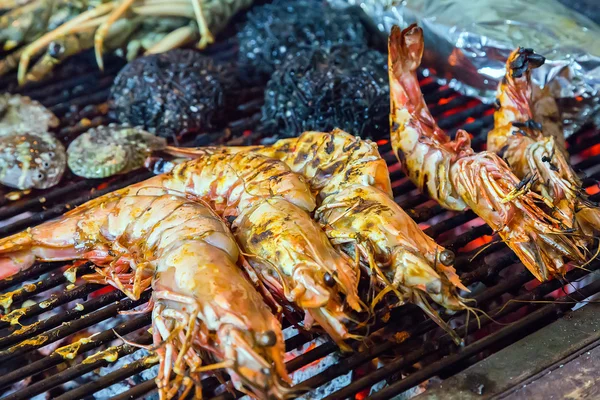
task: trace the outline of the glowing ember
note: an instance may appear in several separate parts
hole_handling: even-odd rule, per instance
[[[441,119],[446,118],[450,116],[474,107],[482,103],[476,100],[471,100],[465,104],[444,112],[440,117]]]
[[[580,153],[582,157],[586,158],[587,157],[591,157],[600,154],[600,144],[596,144],[584,150]]]
[[[462,252],[470,252],[475,250],[493,241],[493,236],[485,235],[484,235],[468,243],[468,244],[459,250]]]
[[[457,95],[454,95],[449,97],[440,99],[437,104],[439,105],[443,105],[448,103],[452,100],[458,97]]]
[[[594,195],[600,192],[600,185],[598,184],[594,185],[593,185],[586,188],[585,190],[588,195]]]

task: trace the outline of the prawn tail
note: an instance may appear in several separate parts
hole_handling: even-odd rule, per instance
[[[600,209],[597,204],[593,203],[583,194],[579,204],[579,211],[578,209],[575,216],[578,226],[580,226],[582,230],[586,236],[591,236],[600,232]]]
[[[393,72],[397,77],[405,73],[412,73],[417,70],[420,64],[424,49],[423,33],[422,29],[415,24],[413,24],[402,31],[398,26],[393,26],[390,34],[388,43],[389,55],[389,70]]]

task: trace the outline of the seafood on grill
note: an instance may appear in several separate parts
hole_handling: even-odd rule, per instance
[[[423,51],[423,34],[419,27],[412,25],[403,31],[394,26],[389,39],[389,65],[391,100],[391,141],[395,153],[410,178],[419,188],[448,209],[462,211],[469,207],[489,225],[516,254],[536,278],[542,281],[561,274],[563,266],[570,261],[581,264],[586,262],[586,251],[578,240],[563,225],[560,220],[542,208],[542,197],[531,190],[534,182],[529,176],[520,181],[504,161],[496,153],[489,151],[475,153],[470,146],[470,135],[463,130],[459,130],[454,141],[436,125],[424,101],[416,75]]]
[[[93,282],[110,283],[136,299],[149,285],[154,289],[149,307],[153,306],[153,330],[154,348],[161,360],[157,383],[162,399],[173,398],[182,386],[187,394],[196,385],[196,398],[201,398],[200,376],[203,372],[225,368],[230,374],[237,389],[261,398],[284,398],[290,390],[283,383],[289,381],[283,362],[284,346],[280,324],[238,264],[243,262],[239,249],[227,225],[208,205],[171,194],[163,188],[137,186],[112,193],[82,205],[54,221],[48,222],[0,241],[0,253],[3,277],[10,267],[25,266],[36,260],[90,260],[98,265],[96,274],[88,278]],[[202,365],[215,360],[214,365]]]
[[[206,157],[214,152],[248,152],[260,154],[284,161],[294,171],[307,179],[320,204],[315,213],[315,218],[335,245],[354,260],[358,260],[373,283],[371,296],[372,309],[387,293],[395,293],[400,303],[411,302],[417,304],[437,323],[444,328],[458,341],[458,336],[451,331],[428,302],[428,297],[450,311],[470,309],[458,294],[458,289],[468,290],[462,284],[453,267],[454,254],[438,245],[420,229],[416,223],[394,201],[386,162],[380,155],[376,144],[337,129],[330,133],[320,132],[305,132],[297,138],[282,139],[269,146],[230,147],[222,148],[181,148],[169,147],[166,151],[174,155],[193,157]]]
[[[545,59],[530,49],[519,48],[511,53],[506,64],[506,74],[499,86],[494,117],[495,126],[488,134],[487,143],[488,149],[501,155],[518,178],[532,180],[531,189],[539,195],[550,212],[565,228],[571,230],[574,238],[582,241],[582,248],[591,243],[592,236],[600,230],[600,210],[597,204],[591,202],[582,187],[582,183],[570,164],[561,131],[557,129],[560,125],[559,119],[543,118],[554,115],[553,110],[558,111],[554,100],[546,90],[541,90],[534,104],[531,80],[531,69],[542,65]],[[542,119],[536,120],[539,115]]]
[[[103,178],[128,172],[143,166],[146,159],[152,152],[166,147],[167,143],[165,139],[156,136],[138,127],[132,127],[125,125],[110,124],[106,126],[100,126],[93,128],[82,134],[72,141],[67,150],[68,165],[73,174],[86,178]]]
[[[0,42],[6,50],[14,50],[0,67],[0,72],[5,73],[18,66],[18,79],[21,84],[29,80],[39,80],[56,64],[64,59],[63,54],[69,55],[94,47],[98,67],[103,70],[103,54],[105,46],[112,50],[111,40],[119,47],[127,43],[129,39],[139,41],[148,37],[148,32],[153,30],[153,25],[160,31],[165,26],[161,24],[161,18],[178,18],[179,22],[169,33],[161,32],[149,45],[148,51],[153,52],[165,51],[185,44],[199,38],[198,47],[203,48],[214,42],[214,34],[223,29],[235,13],[251,5],[252,0],[116,0],[107,2],[100,0],[56,0],[52,1],[38,0],[13,8],[0,18]],[[44,57],[37,63],[44,63],[36,74],[27,74],[30,61],[47,47],[49,57]],[[135,35],[134,31],[144,26],[142,37]],[[67,40],[71,36],[76,40]],[[52,58],[54,52],[58,57]],[[190,21],[195,22],[191,27]]]
[[[209,130],[225,118],[229,103],[232,99],[231,91],[238,87],[235,67],[229,63],[218,62],[192,49],[175,49],[164,53],[151,55],[139,58],[131,62],[120,71],[111,87],[110,108],[116,119],[123,123],[142,127],[152,133],[162,137],[171,138],[186,133]]]
[[[61,142],[47,131],[51,128],[55,128],[59,122],[57,117],[39,103],[25,96],[4,94],[0,96],[0,184],[22,190],[34,188],[39,189],[49,188],[57,184],[61,179],[66,167],[66,156],[64,147]]]
[[[106,198],[146,188],[160,188],[174,195],[209,203],[221,217],[232,220],[232,229],[249,262],[245,264],[256,285],[268,287],[284,311],[290,303],[305,313],[304,325],[308,330],[315,321],[344,349],[348,348],[341,340],[354,337],[346,327],[353,319],[348,306],[356,311],[364,311],[357,292],[359,272],[348,257],[335,250],[324,233],[309,214],[315,207],[314,197],[304,178],[294,173],[282,162],[257,154],[233,154],[217,153],[210,156],[178,165],[171,171],[94,200],[89,204],[104,204]],[[20,238],[30,238],[29,244],[37,242],[30,237],[30,231],[0,240],[0,276],[7,276],[30,265],[37,260],[44,260],[51,250],[41,243],[40,246],[18,245]],[[137,297],[139,284],[134,282],[132,288],[120,287],[127,294]],[[45,224],[35,230],[58,229],[60,225]],[[118,282],[109,268],[106,273],[109,281]]]

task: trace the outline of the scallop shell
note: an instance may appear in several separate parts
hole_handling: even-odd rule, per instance
[[[69,146],[67,151],[69,167],[74,174],[86,178],[102,178],[125,173],[143,166],[145,159],[153,152],[164,148],[167,144],[165,139],[155,136],[138,127],[110,124],[111,125],[93,128],[76,138]]]
[[[9,94],[2,94],[0,97],[0,136],[26,134],[45,133],[51,128],[56,128],[59,124],[59,119],[50,111],[38,102],[25,96]]]
[[[66,155],[64,147],[55,137],[48,133],[25,133],[0,136],[0,184],[23,190],[34,188],[39,189],[46,189],[55,185],[60,181],[66,167]]]

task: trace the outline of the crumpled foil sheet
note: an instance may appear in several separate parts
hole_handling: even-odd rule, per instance
[[[403,28],[416,21],[424,30],[426,46],[422,64],[444,83],[465,94],[477,97],[487,102],[493,101],[498,83],[504,74],[506,60],[512,50],[520,46],[532,48],[538,53],[546,57],[546,63],[532,73],[534,82],[542,87],[548,85],[561,110],[564,126],[565,137],[569,136],[589,120],[600,126],[600,27],[586,17],[571,10],[555,0],[389,0],[326,0],[336,7],[359,6],[372,18],[382,32],[390,32],[392,25],[398,25]]]

